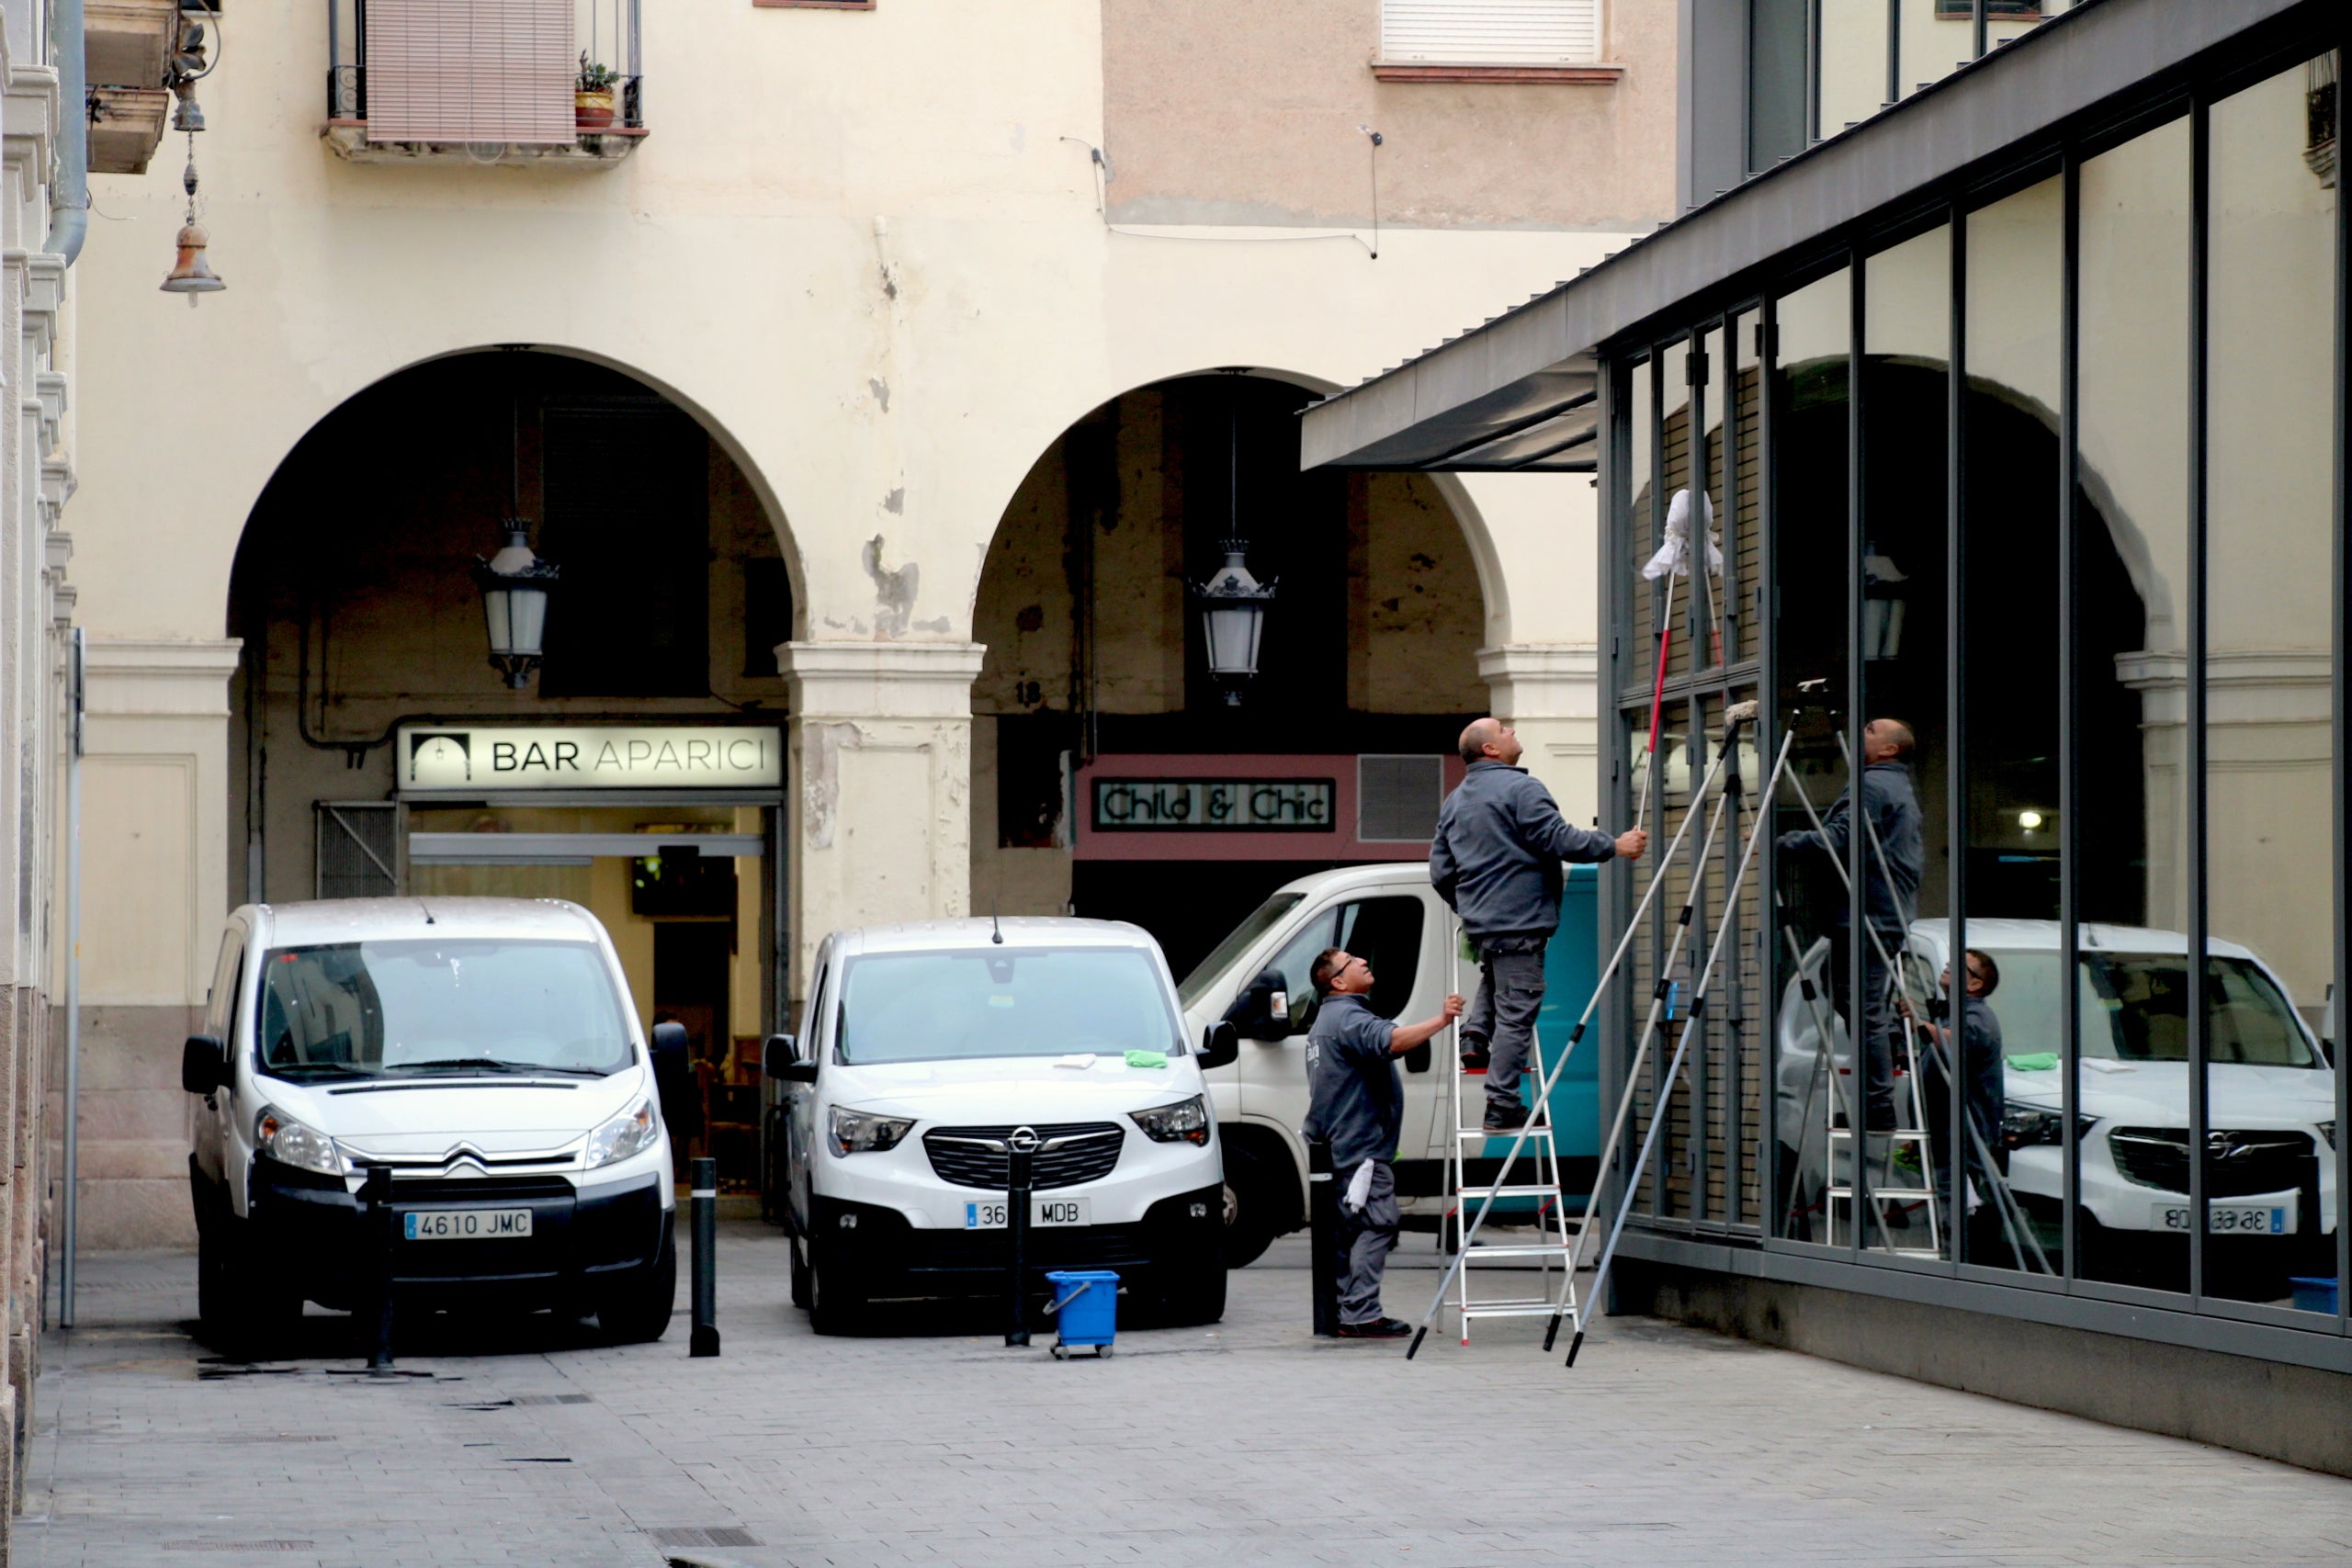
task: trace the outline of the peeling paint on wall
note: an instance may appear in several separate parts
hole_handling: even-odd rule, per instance
[[[884,412],[888,412],[890,391],[888,383],[879,378],[869,378],[869,390]],[[888,275],[886,270],[886,289],[893,299],[896,293],[895,285],[888,283]]]
[[[919,589],[920,572],[918,564],[910,561],[894,570],[885,569],[882,564],[884,536],[877,534],[865,544],[862,555],[864,569],[876,584],[878,613],[875,627],[876,638],[887,639],[901,636],[908,630],[911,612]]]
[[[859,725],[847,722],[808,722],[801,727],[800,736],[803,841],[812,851],[829,850],[833,844],[839,807],[839,754],[845,745],[854,745],[864,738]]]

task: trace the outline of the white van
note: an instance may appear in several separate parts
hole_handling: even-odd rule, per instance
[[[1013,1147],[1032,1147],[1033,1202],[1026,1258],[1034,1290],[1046,1269],[1111,1268],[1121,1275],[1121,1294],[1163,1322],[1214,1322],[1225,1308],[1220,1148],[1201,1072],[1213,1043],[1186,1036],[1165,962],[1154,940],[1133,925],[1075,919],[973,919],[835,931],[818,947],[801,1032],[769,1041],[768,1076],[781,1089],[783,1204],[792,1247],[791,1293],[820,1334],[855,1329],[876,1300],[967,1296],[1003,1300],[1009,1262],[1007,1193]],[[1214,1042],[1215,1054],[1231,1051],[1229,1030]]]
[[[595,917],[575,904],[548,899],[405,897],[241,907],[229,919],[201,1032],[185,1043],[181,1080],[198,1100],[189,1171],[199,1241],[199,1313],[211,1334],[266,1351],[310,1301],[351,1309],[371,1301],[382,1266],[380,1217],[363,1214],[358,1196],[370,1166],[391,1169],[391,1277],[400,1300],[443,1304],[492,1292],[523,1304],[595,1313],[612,1339],[657,1339],[667,1327],[675,1292],[673,1166],[650,1054],[613,946]]]

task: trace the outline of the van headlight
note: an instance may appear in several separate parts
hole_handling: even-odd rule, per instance
[[[2002,1129],[2004,1145],[2012,1149],[2034,1145],[2063,1145],[2065,1122],[2062,1110],[2010,1100],[2004,1104]],[[2078,1112],[2075,1119],[2077,1139],[2088,1136],[2098,1118]]]
[[[1130,1117],[1151,1141],[1163,1143],[1184,1142],[1204,1147],[1209,1140],[1211,1126],[1209,1114],[1204,1100],[1197,1095],[1170,1105],[1130,1112]]]
[[[829,1126],[832,1149],[837,1156],[861,1152],[886,1152],[897,1146],[916,1124],[913,1120],[834,1107],[830,1111]]]
[[[2337,1124],[2336,1120],[2331,1119],[2315,1123],[2318,1129],[2332,1152],[2337,1147]]]
[[[630,1157],[654,1144],[662,1130],[652,1099],[649,1096],[628,1110],[601,1124],[589,1134],[583,1155],[583,1168],[593,1169]]]
[[[266,1104],[256,1116],[254,1142],[257,1152],[283,1164],[321,1174],[342,1177],[352,1168],[333,1138]]]

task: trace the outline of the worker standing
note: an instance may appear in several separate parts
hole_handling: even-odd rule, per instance
[[[1414,1332],[1409,1325],[1385,1315],[1380,1294],[1385,1264],[1402,1225],[1392,1166],[1402,1133],[1403,1087],[1395,1058],[1426,1043],[1461,1014],[1463,999],[1450,994],[1440,1015],[1406,1026],[1377,1016],[1365,999],[1375,979],[1367,961],[1335,946],[1317,955],[1309,979],[1321,1000],[1305,1048],[1310,1099],[1306,1134],[1329,1143],[1334,1179],[1344,1184],[1340,1204],[1340,1337],[1401,1338]]]
[[[1464,728],[1458,744],[1468,768],[1463,783],[1445,799],[1432,841],[1430,866],[1433,887],[1459,917],[1476,954],[1482,983],[1461,1030],[1463,1066],[1487,1072],[1484,1131],[1511,1132],[1525,1124],[1531,1112],[1522,1102],[1521,1080],[1544,992],[1545,948],[1558,925],[1566,862],[1593,863],[1641,857],[1649,835],[1638,827],[1616,837],[1566,822],[1547,787],[1517,764],[1524,751],[1512,728],[1487,716]]]

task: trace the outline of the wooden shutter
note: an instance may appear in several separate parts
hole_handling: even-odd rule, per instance
[[[575,141],[573,0],[370,0],[366,11],[366,81],[368,141],[453,141],[561,144]]]
[[[1446,62],[1537,65],[1592,64],[1600,59],[1600,0],[1383,0],[1381,60],[1387,63]]]

